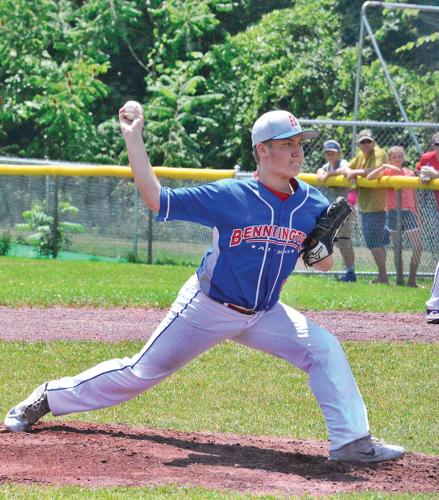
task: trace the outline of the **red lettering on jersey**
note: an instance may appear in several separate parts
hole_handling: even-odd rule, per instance
[[[242,237],[243,231],[240,229],[234,229],[231,236],[230,245],[231,247],[239,245],[242,241]]]
[[[267,237],[271,236],[271,226],[264,225],[263,227],[262,225],[262,237]]]
[[[289,232],[288,240],[290,241],[294,241],[297,240],[298,234],[297,230],[295,229],[291,229]]]
[[[257,239],[260,243],[262,238],[272,243],[281,245],[291,243],[295,246],[302,243],[306,238],[306,234],[296,229],[281,226],[264,224],[266,225],[248,226],[244,228],[235,228],[232,232],[230,242],[231,247],[240,245],[244,241],[249,240],[253,241]]]
[[[252,231],[253,227],[251,226],[244,228],[244,233],[243,237],[244,239],[248,239],[252,237]]]
[[[286,241],[289,239],[289,228],[282,227],[280,232],[279,239]]]

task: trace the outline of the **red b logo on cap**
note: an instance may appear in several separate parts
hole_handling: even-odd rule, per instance
[[[289,116],[288,114],[290,122],[293,127],[297,127],[298,124],[296,118],[292,115],[290,114]]]

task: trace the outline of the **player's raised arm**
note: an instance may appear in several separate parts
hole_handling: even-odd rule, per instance
[[[119,111],[119,118],[121,130],[126,144],[129,161],[137,187],[146,205],[154,211],[158,212],[160,207],[160,184],[151,166],[143,140],[142,133],[144,122],[143,109],[141,105],[134,101],[128,101]]]

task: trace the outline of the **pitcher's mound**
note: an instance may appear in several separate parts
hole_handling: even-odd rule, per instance
[[[136,428],[120,425],[97,425],[75,422],[64,424],[45,422],[37,425],[31,432],[15,434],[0,430],[0,483],[75,485],[95,487],[116,485],[135,486],[175,484],[181,486],[199,486],[215,489],[225,489],[237,492],[286,495],[329,495],[337,492],[366,491],[411,492],[439,492],[439,457],[410,453],[398,461],[362,467],[327,462],[328,447],[326,442],[297,440],[263,436],[244,436],[198,432],[194,433]]]

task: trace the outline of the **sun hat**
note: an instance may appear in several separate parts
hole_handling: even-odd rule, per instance
[[[265,141],[273,139],[281,139],[296,136],[294,135],[303,134],[303,139],[311,139],[318,136],[319,132],[315,130],[303,130],[299,122],[295,116],[288,112],[283,110],[276,110],[265,113],[257,119],[253,126],[251,135],[252,139],[252,146]]]
[[[372,132],[370,129],[362,129],[358,134],[358,142],[360,143],[365,140],[369,140],[375,142]]]

